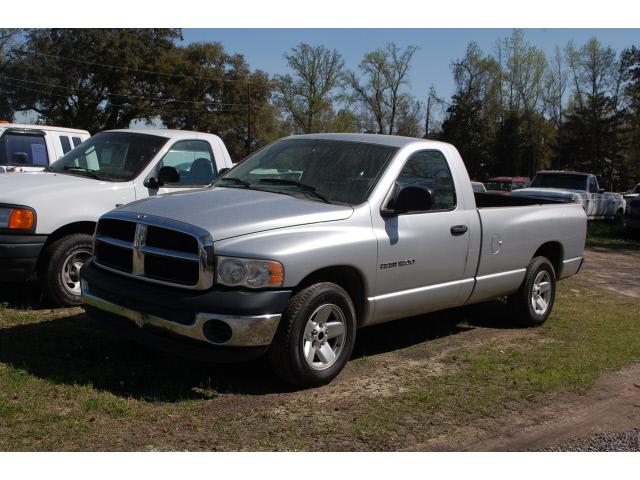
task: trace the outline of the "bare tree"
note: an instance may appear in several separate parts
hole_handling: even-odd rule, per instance
[[[321,119],[326,111],[332,109],[335,97],[334,92],[341,85],[342,73],[344,62],[341,55],[335,50],[330,50],[323,46],[312,46],[302,43],[284,55],[289,67],[293,70],[293,75],[276,76],[277,102],[292,121],[295,127],[305,133],[311,133],[322,129]]]

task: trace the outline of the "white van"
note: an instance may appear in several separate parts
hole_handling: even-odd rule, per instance
[[[15,172],[41,171],[56,160],[64,155],[90,137],[89,131],[50,126],[4,123],[0,122],[0,173]]]

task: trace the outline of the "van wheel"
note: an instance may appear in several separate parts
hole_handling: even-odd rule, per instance
[[[276,375],[289,384],[302,387],[309,387],[327,384],[337,376],[345,365],[351,354],[355,340],[356,328],[356,318],[353,303],[346,291],[336,284],[328,282],[323,282],[308,287],[295,294],[289,301],[287,309],[282,318],[268,354],[269,362]]]
[[[546,257],[535,257],[531,261],[526,270],[524,281],[517,292],[508,297],[508,302],[514,322],[521,326],[537,326],[543,324],[551,313],[555,298],[556,288],[556,277],[554,267]]]
[[[92,255],[92,236],[87,234],[73,234],[61,238],[52,243],[47,249],[45,259],[39,275],[45,297],[51,303],[57,306],[68,307],[81,305],[80,276],[80,268]]]

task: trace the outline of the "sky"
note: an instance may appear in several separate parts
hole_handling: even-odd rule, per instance
[[[283,54],[301,41],[313,45],[322,44],[329,48],[335,48],[342,54],[347,68],[355,70],[364,53],[383,46],[388,42],[395,42],[398,46],[417,45],[419,49],[414,56],[410,73],[410,89],[417,98],[425,98],[429,87],[433,84],[439,97],[449,98],[453,93],[453,83],[450,65],[452,61],[462,57],[469,41],[476,41],[485,54],[494,53],[496,41],[512,34],[512,29],[478,29],[183,29],[184,43],[204,41],[220,41],[228,52],[243,54],[253,69],[261,69],[271,74],[288,72]],[[523,29],[525,39],[542,50],[549,56],[553,54],[556,45],[563,47],[572,39],[578,47],[595,35],[605,45],[619,51],[633,45],[640,46],[640,29]]]
[[[497,39],[509,36],[513,31],[509,29],[280,29],[183,29],[184,44],[207,41],[220,41],[228,52],[242,54],[253,69],[261,69],[271,74],[286,73],[288,69],[283,54],[302,41],[314,45],[322,44],[329,48],[335,48],[342,54],[347,68],[355,70],[364,53],[383,46],[388,42],[394,42],[399,46],[415,45],[419,47],[413,58],[409,79],[409,89],[419,99],[425,101],[428,90],[433,85],[439,97],[447,99],[452,95],[454,86],[450,66],[451,62],[463,56],[469,41],[476,41],[485,54],[494,53]],[[553,53],[556,45],[564,47],[571,39],[579,46],[595,35],[602,44],[613,48],[618,51],[633,45],[640,46],[640,29],[523,29],[525,39],[542,50],[550,57]],[[32,115],[25,113],[16,115],[16,121],[31,123]]]

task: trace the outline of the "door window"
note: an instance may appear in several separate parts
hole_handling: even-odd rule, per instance
[[[75,147],[81,144],[82,142],[81,138],[79,137],[72,137],[73,146]]]
[[[596,180],[594,177],[589,177],[589,192],[592,193],[596,193],[598,192],[598,188]]]
[[[0,164],[6,165],[27,166],[48,166],[48,156],[44,137],[40,134],[27,134],[8,132],[0,139]]]
[[[441,152],[434,150],[415,152],[406,163],[397,179],[395,188],[397,193],[401,187],[412,185],[423,186],[429,188],[433,191],[433,203],[432,210],[450,210],[455,208],[456,204],[456,198],[455,189],[452,176],[445,157]]]
[[[63,154],[65,154],[69,152],[72,148],[68,137],[66,136],[61,136],[63,135],[59,136],[59,137],[62,148]]]
[[[163,166],[168,166],[176,168],[180,174],[180,178],[179,182],[164,186],[172,187],[189,186],[205,186],[211,184],[216,176],[217,171],[215,166],[214,157],[208,142],[200,140],[187,140],[176,142],[158,164],[156,168],[155,176]]]

